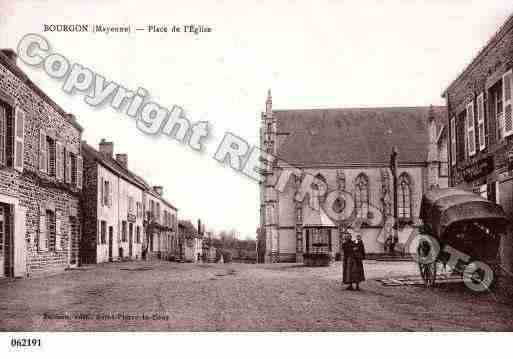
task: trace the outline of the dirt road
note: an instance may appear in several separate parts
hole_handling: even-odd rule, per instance
[[[443,285],[434,289],[408,286],[386,287],[373,279],[416,273],[415,264],[408,262],[387,263],[366,260],[366,273],[369,280],[364,283],[360,292],[344,290],[340,280],[340,265],[324,268],[308,268],[291,264],[258,265],[244,264],[186,264],[163,262],[139,262],[107,264],[68,272],[53,277],[18,281],[0,284],[0,330],[76,330],[99,331],[115,330],[214,331],[365,331],[513,330],[513,306],[498,301],[492,293],[478,294],[466,289],[461,285]]]

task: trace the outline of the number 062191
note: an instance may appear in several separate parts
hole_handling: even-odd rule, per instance
[[[11,347],[41,347],[41,339],[33,338],[12,338],[11,341]]]

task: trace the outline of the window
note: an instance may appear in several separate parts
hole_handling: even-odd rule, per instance
[[[465,137],[466,139],[465,130],[465,122],[466,112],[464,111],[458,116],[456,124],[456,147],[457,145],[456,152],[456,156],[457,162],[460,162],[465,160]]]
[[[47,173],[52,177],[56,175],[56,155],[55,140],[48,136],[46,138],[46,145],[47,163],[46,167],[48,172]]]
[[[307,253],[323,253],[328,254],[331,250],[331,228],[306,228],[306,247]]]
[[[513,88],[513,70],[511,70],[504,74],[502,81],[503,83],[503,101],[504,113],[503,117],[504,131],[504,135],[505,137],[509,136],[513,134]]]
[[[106,239],[107,225],[106,221],[103,221],[103,219],[100,223],[100,243],[102,244],[106,244]]]
[[[56,178],[61,181],[64,180],[65,176],[65,153],[64,147],[61,143],[57,141],[56,144]]]
[[[6,147],[7,127],[7,112],[5,107],[1,104],[0,105],[0,165],[6,165]]]
[[[136,229],[136,243],[141,243],[140,230],[140,226],[137,226]]]
[[[109,207],[112,205],[111,196],[112,191],[110,183],[108,180],[103,180],[102,183],[101,198],[102,196],[102,205],[105,206]]]
[[[14,141],[14,168],[20,171],[23,171],[24,159],[24,138],[25,116],[25,112],[21,109],[18,106],[15,111],[15,118]]]
[[[130,243],[133,243],[133,223],[129,223],[129,239]]]
[[[363,174],[359,174],[355,181],[355,202],[356,214],[357,218],[367,218],[367,216],[369,205],[369,182],[367,176]]]
[[[70,152],[70,160],[71,178],[71,182],[72,186],[77,186],[77,157],[74,153]]]
[[[50,210],[46,210],[46,229],[47,247],[49,251],[56,251],[56,219],[55,214],[54,212]]]
[[[14,108],[14,115],[12,112],[12,107],[6,103],[0,102],[0,165],[4,166],[8,165],[19,171],[23,171],[24,161],[24,138],[26,113],[19,107]]]
[[[126,242],[127,240],[127,223],[126,221],[122,221],[122,242]]]
[[[398,197],[398,217],[406,219],[407,218],[411,218],[411,183],[408,174],[404,173],[398,179],[397,199]]]
[[[133,213],[134,211],[134,198],[130,196],[128,196],[128,209],[129,213]]]
[[[471,156],[475,154],[476,153],[475,132],[475,126],[474,107],[474,103],[472,100],[467,106],[467,116],[466,120],[467,126],[467,136],[468,134],[467,143],[468,155]]]
[[[80,155],[76,157],[76,186],[78,189],[82,189],[83,185],[83,159]]]
[[[478,147],[480,151],[484,150],[486,146],[485,120],[484,101],[484,94],[482,93],[478,96],[477,101],[477,116],[478,132]]]
[[[71,152],[69,151],[63,146],[64,167],[64,179],[66,183],[70,183],[72,182],[71,177],[72,177],[71,166]]]
[[[498,142],[502,141],[504,137],[503,128],[504,130],[503,115],[503,99],[502,84],[502,80],[497,83],[490,89],[491,109],[496,128],[496,134]]]
[[[69,236],[71,243],[69,244],[70,252],[71,250],[70,257],[70,264],[78,264],[78,249],[79,227],[77,217],[73,216],[69,217]]]

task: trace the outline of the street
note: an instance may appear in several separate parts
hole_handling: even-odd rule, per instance
[[[513,330],[513,306],[502,302],[492,293],[473,293],[461,284],[443,284],[434,289],[426,289],[420,286],[384,286],[375,279],[417,274],[415,262],[382,262],[369,260],[364,262],[368,281],[362,284],[362,291],[346,291],[341,283],[341,263],[330,267],[310,268],[293,264],[203,264],[160,262],[136,262],[112,263],[73,270],[51,277],[0,283],[0,330],[5,331],[233,331],[492,331]]]

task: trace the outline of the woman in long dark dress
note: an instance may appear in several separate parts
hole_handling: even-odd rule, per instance
[[[350,238],[345,240],[342,244],[343,258],[343,284],[350,284],[350,286],[346,288],[348,289],[352,289],[352,283],[350,280],[351,276],[350,273],[349,258],[352,257],[353,242],[351,237],[348,237]]]
[[[351,278],[356,287],[356,290],[359,290],[359,283],[364,281],[365,279],[363,263],[363,259],[365,258],[365,251],[361,235],[357,235],[356,241],[353,245],[353,260],[351,274]]]
[[[365,257],[365,252],[362,240],[361,235],[357,235],[356,241],[350,241],[344,244],[344,261],[345,267],[343,273],[343,280],[344,284],[350,284],[347,288],[349,290],[353,290],[353,283],[355,284],[356,290],[359,290],[359,283],[365,280],[363,264],[363,260]]]

